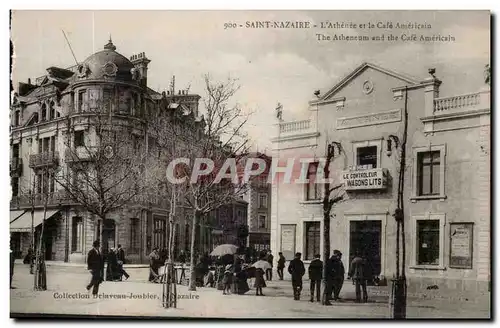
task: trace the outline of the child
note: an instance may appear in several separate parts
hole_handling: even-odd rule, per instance
[[[229,263],[229,265],[227,265],[224,272],[223,285],[223,295],[227,295],[230,294],[232,280],[232,276],[233,272],[232,271],[232,267]]]
[[[267,286],[264,279],[265,273],[263,269],[261,268],[257,268],[255,272],[255,281],[254,286],[256,289],[256,296],[264,296],[264,294],[262,292],[262,288]]]

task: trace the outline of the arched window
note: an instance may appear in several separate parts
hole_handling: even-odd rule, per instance
[[[55,104],[52,100],[49,106],[49,119],[52,120],[56,118],[55,110],[54,105],[55,107]]]
[[[47,120],[47,113],[46,104],[43,104],[41,108],[41,120],[42,122]]]

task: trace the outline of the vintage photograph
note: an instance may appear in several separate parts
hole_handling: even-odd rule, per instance
[[[491,319],[491,254],[491,11],[464,11],[203,10],[12,10],[10,20],[11,51],[9,144],[10,182],[10,317],[95,318],[124,317],[164,319],[195,318],[256,319]]]

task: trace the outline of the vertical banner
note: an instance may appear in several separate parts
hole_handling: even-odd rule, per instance
[[[296,224],[281,224],[281,251],[286,259],[288,261],[292,260],[295,254],[296,230]]]
[[[473,223],[450,223],[450,268],[472,269],[473,249]]]

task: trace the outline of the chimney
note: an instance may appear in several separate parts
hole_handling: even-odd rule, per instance
[[[131,57],[131,61],[132,63],[139,72],[140,73],[139,84],[144,87],[148,86],[147,85],[147,76],[148,66],[151,61],[146,56],[144,52],[139,53],[141,54],[136,54],[132,56]]]

